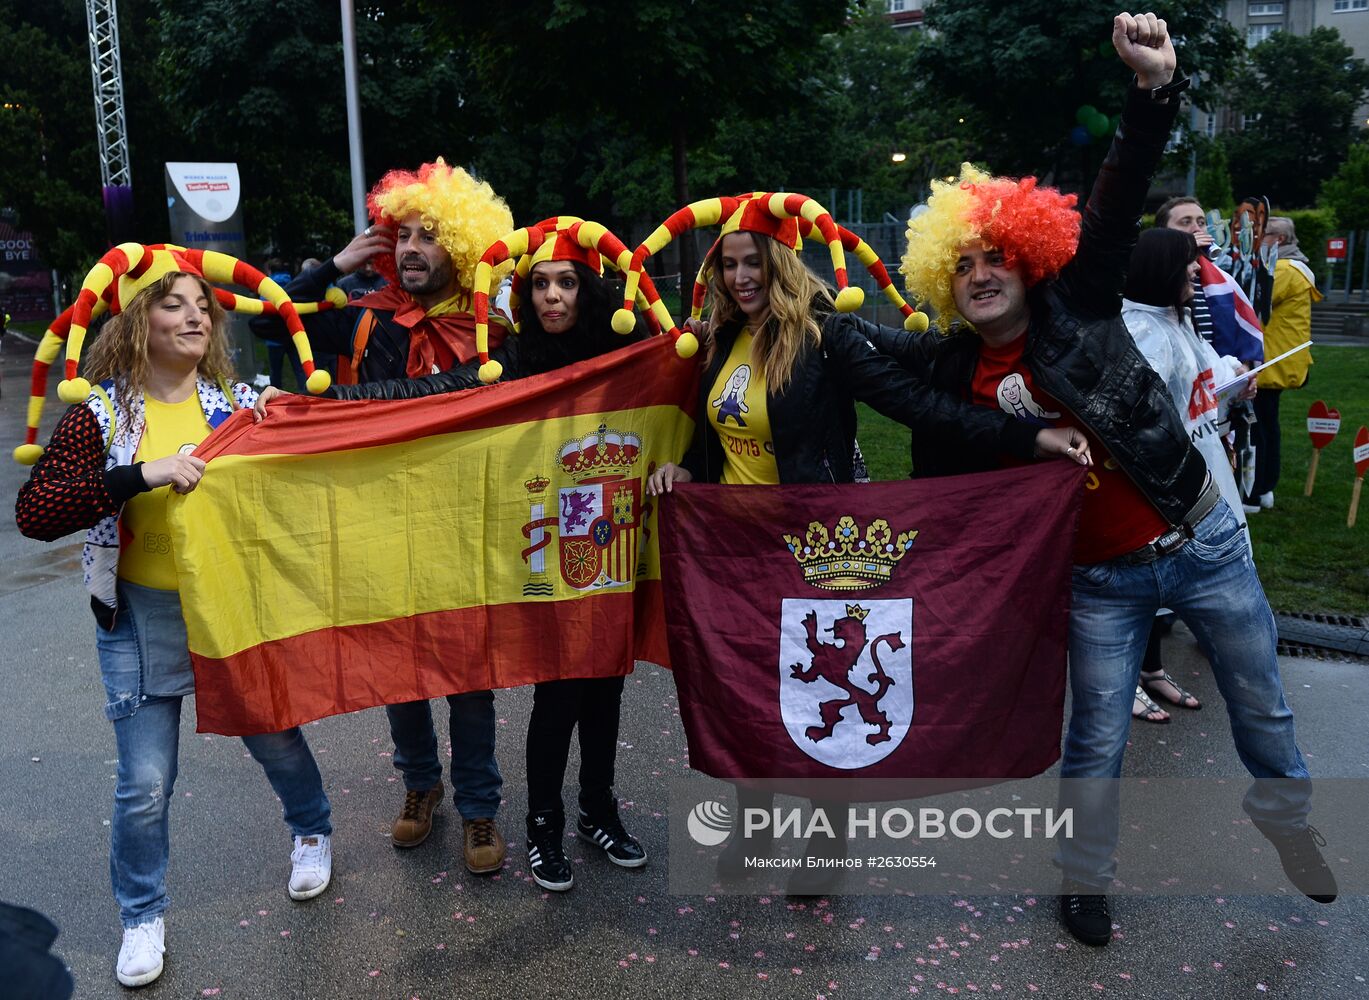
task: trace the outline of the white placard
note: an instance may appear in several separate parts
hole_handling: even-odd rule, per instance
[[[1308,418],[1307,423],[1308,434],[1324,434],[1335,435],[1339,432],[1340,422],[1340,418]]]
[[[227,221],[237,209],[241,193],[241,186],[237,163],[210,163],[166,162],[166,169],[177,191],[192,210],[207,221],[217,223]]]

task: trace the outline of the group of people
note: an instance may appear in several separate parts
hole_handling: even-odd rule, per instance
[[[911,427],[914,476],[951,475],[1053,457],[1089,467],[1075,551],[1069,649],[1073,701],[1061,772],[1064,798],[1091,817],[1083,834],[1061,844],[1060,920],[1082,942],[1105,945],[1114,933],[1106,892],[1116,867],[1116,793],[1138,679],[1156,611],[1168,606],[1189,624],[1212,663],[1242,760],[1257,779],[1283,779],[1277,794],[1257,780],[1245,807],[1301,891],[1328,903],[1337,890],[1307,820],[1311,789],[1279,678],[1274,621],[1255,573],[1228,464],[1203,442],[1220,403],[1212,389],[1244,369],[1204,348],[1190,321],[1198,246],[1177,227],[1136,234],[1136,221],[1180,105],[1174,51],[1162,19],[1119,14],[1112,42],[1134,78],[1115,139],[1082,214],[1072,195],[965,167],[957,181],[936,185],[926,210],[911,220],[902,271],[914,296],[935,310],[940,329],[891,331],[855,317],[842,271],[835,297],[795,252],[802,233],[840,239],[828,215],[802,196],[741,196],[716,214],[682,208],[631,256],[630,293],[650,255],[690,227],[718,221],[723,233],[703,262],[709,320],[691,325],[703,348],[694,444],[648,476],[646,493],[659,496],[690,480],[734,484],[853,482],[857,399]],[[90,394],[64,416],[17,501],[22,532],[45,540],[89,528],[85,561],[109,716],[120,748],[110,871],[124,929],[116,977],[130,987],[157,979],[165,950],[167,830],[181,701],[193,688],[166,513],[168,491],[190,492],[207,470],[192,448],[236,408],[254,407],[256,419],[286,419],[228,369],[221,300],[203,264],[173,250],[145,248],[145,258],[106,268],[110,320],[85,360]],[[303,317],[311,343],[339,359],[333,398],[412,398],[541,374],[614,350],[647,334],[641,321],[625,330],[602,265],[629,259],[617,243],[565,219],[514,233],[511,212],[486,184],[439,160],[415,172],[391,171],[370,195],[373,226],[285,288],[296,303],[321,300],[328,285],[372,262],[390,282],[346,305]],[[531,877],[546,890],[569,890],[575,878],[564,850],[563,774],[577,727],[581,761],[576,832],[624,868],[646,864],[646,851],[621,823],[613,790],[622,677],[539,682],[528,729],[526,847]],[[495,820],[501,797],[492,691],[449,696],[452,777],[468,869],[486,874],[502,867],[507,849]],[[306,900],[328,887],[332,860],[329,802],[303,734],[295,730],[245,739],[279,797],[293,838],[289,895]],[[396,848],[422,844],[445,792],[431,705],[419,702],[386,708],[405,795],[391,833]],[[478,331],[473,301],[490,293],[492,247],[526,246],[517,276],[527,297],[513,316]],[[282,341],[292,332],[290,307],[252,321],[259,336]]]

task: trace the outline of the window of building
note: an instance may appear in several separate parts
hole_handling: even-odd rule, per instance
[[[1334,0],[1333,7],[1333,13],[1337,13],[1369,10],[1369,0]]]
[[[908,0],[888,0],[888,13],[901,13],[908,9]]]
[[[1250,3],[1248,9],[1248,16],[1254,16],[1282,15],[1284,12],[1284,4],[1281,2],[1263,2],[1261,3]]]
[[[1275,23],[1249,24],[1247,30],[1247,47],[1252,48],[1264,41],[1281,29],[1281,25]],[[1368,4],[1369,0],[1362,0]]]
[[[1216,136],[1217,115],[1214,113],[1207,113],[1205,116],[1204,133],[1208,138],[1212,138]]]

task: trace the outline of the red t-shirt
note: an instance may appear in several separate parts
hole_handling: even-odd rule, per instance
[[[1085,491],[1073,562],[1087,564],[1109,560],[1146,544],[1168,531],[1169,525],[1097,439],[1059,403],[1034,385],[1031,374],[1021,360],[1027,339],[1023,335],[1008,345],[996,347],[981,343],[978,363],[971,388],[973,403],[996,407],[1014,416],[1043,427],[1076,427],[1088,437],[1094,464],[1085,481]]]

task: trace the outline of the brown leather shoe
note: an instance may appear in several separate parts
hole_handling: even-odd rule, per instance
[[[432,829],[432,816],[438,804],[442,801],[444,794],[444,785],[440,784],[426,791],[407,790],[401,813],[392,826],[392,841],[395,847],[406,848],[416,847],[425,841]]]
[[[491,817],[464,821],[464,860],[469,871],[475,874],[488,874],[498,871],[504,864],[507,849],[506,844]]]

